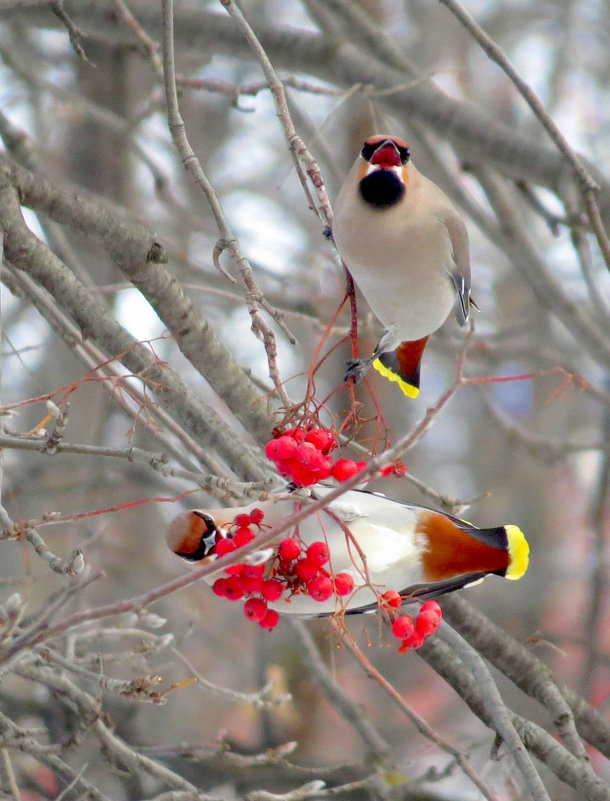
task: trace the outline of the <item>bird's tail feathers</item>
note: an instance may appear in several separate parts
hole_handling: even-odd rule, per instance
[[[420,367],[422,356],[428,339],[427,335],[419,340],[402,342],[396,350],[384,353],[374,360],[373,365],[378,372],[389,380],[397,383],[404,394],[413,399],[419,395],[420,375]]]
[[[508,557],[508,563],[504,569],[495,572],[507,579],[516,580],[522,577],[527,570],[529,562],[529,545],[523,533],[519,527],[512,524],[493,528],[479,529],[466,523],[459,525],[472,537],[498,550],[505,551]]]

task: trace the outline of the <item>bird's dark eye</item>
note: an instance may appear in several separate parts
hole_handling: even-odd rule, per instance
[[[215,521],[210,515],[197,511],[196,512],[197,516],[204,521],[206,528],[202,536],[199,553],[204,554],[198,558],[203,558],[215,549],[217,529]]]
[[[395,142],[398,150],[401,162],[403,164],[407,163],[410,157],[410,152],[408,147],[399,145]]]
[[[216,526],[214,518],[207,514],[198,510],[194,510],[194,514],[196,514],[199,518],[205,522],[207,531],[208,530],[212,529],[215,530]]]
[[[365,143],[362,149],[361,154],[364,159],[368,162],[371,158],[379,145],[375,144]]]

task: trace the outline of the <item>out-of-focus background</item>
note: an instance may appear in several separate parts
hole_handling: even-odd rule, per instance
[[[220,230],[204,191],[185,170],[170,135],[163,87],[162,4],[134,0],[0,2],[0,121],[5,259],[2,269],[2,537],[0,541],[1,649],[2,793],[24,799],[196,797],[193,786],[224,800],[264,791],[286,794],[317,778],[333,786],[361,780],[344,798],[513,799],[529,796],[506,748],[493,757],[494,736],[442,678],[413,651],[403,654],[375,618],[349,620],[351,634],[373,664],[436,734],[437,742],[420,734],[398,703],[370,678],[326,620],[307,624],[312,642],[285,622],[265,633],[199,582],[147,605],[92,619],[86,611],[146,594],[187,570],[164,546],[166,524],[184,508],[236,503],[240,487],[229,483],[224,500],[199,488],[211,475],[247,483],[272,475],[261,450],[287,403],[303,401],[311,359],[329,353],[314,376],[321,423],[339,429],[351,408],[350,391],[340,383],[350,350],[348,305],[327,329],[345,294],[345,273],[325,230],[322,198],[305,172],[312,162],[300,160],[310,196],[303,191],[261,63],[236,17],[219,2],[176,2],[174,12],[178,98],[188,140],[223,211]],[[514,522],[526,532],[532,551],[530,572],[516,585],[493,578],[461,595],[549,667],[556,679],[599,709],[600,729],[610,686],[607,588],[610,278],[594,223],[610,218],[608,87],[610,7],[592,0],[544,3],[477,0],[466,8],[503,52],[601,188],[585,199],[571,165],[501,69],[491,61],[448,4],[412,0],[250,0],[239,5],[286,89],[287,119],[319,166],[331,203],[367,135],[384,131],[407,138],[416,167],[439,183],[459,207],[470,232],[475,326],[465,356],[463,383],[434,417],[425,435],[403,457],[408,475],[375,480],[370,486],[395,497],[453,511],[482,526]],[[376,373],[354,391],[364,422],[343,454],[359,460],[408,434],[454,381],[466,334],[450,320],[431,340],[424,358],[421,396],[410,401]],[[583,769],[582,783],[536,764],[553,800],[610,797],[602,734]],[[493,669],[509,707],[554,735],[557,711],[546,709]],[[359,350],[370,353],[380,328],[358,294]],[[276,703],[232,697],[223,690],[257,694],[271,680]],[[343,707],[313,669],[316,659],[345,697]],[[45,631],[80,611],[83,618],[47,640]],[[269,370],[274,336],[281,398]],[[241,253],[214,247],[228,231]],[[268,348],[251,330],[254,319],[265,327]],[[267,750],[293,741],[297,746],[286,756]],[[595,790],[583,790],[588,771],[599,776]],[[221,690],[186,682],[196,674]],[[292,345],[274,310],[297,341]]]

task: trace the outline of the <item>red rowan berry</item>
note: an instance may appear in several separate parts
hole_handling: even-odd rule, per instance
[[[313,444],[322,454],[326,455],[337,446],[335,435],[332,431],[321,429],[312,429],[306,434],[305,441]]]
[[[441,617],[432,608],[424,611],[419,612],[416,622],[416,629],[421,632],[425,636],[429,636],[438,630],[441,622]]]
[[[251,518],[249,514],[245,513],[239,513],[235,518],[233,522],[235,526],[239,528],[244,527],[248,527],[251,522]]]
[[[302,464],[304,468],[310,469],[317,465],[321,458],[321,454],[311,442],[301,442],[296,449],[296,458],[300,464]]]
[[[278,552],[281,559],[289,562],[299,557],[301,550],[300,542],[295,538],[286,538],[279,543]]]
[[[307,592],[315,601],[322,602],[327,600],[333,595],[333,584],[331,580],[325,576],[316,576],[309,581],[307,585]]]
[[[265,454],[268,459],[275,462],[279,460],[278,451],[280,450],[280,446],[278,446],[278,439],[272,439],[266,443],[265,448]]]
[[[440,617],[442,617],[442,610],[440,604],[435,600],[428,600],[423,603],[421,607],[421,612],[428,611],[432,611]]]
[[[224,597],[225,597],[232,601],[237,601],[243,597],[244,593],[239,577],[235,576],[227,577],[224,591]]]
[[[260,524],[264,518],[264,512],[258,508],[254,508],[250,513],[250,519],[251,523],[256,525],[260,525]]]
[[[350,574],[342,572],[335,574],[334,581],[334,591],[340,596],[348,595],[354,588],[354,580]]]
[[[250,594],[257,594],[261,592],[264,583],[262,577],[258,576],[247,576],[241,575],[239,578],[241,585],[245,593]]]
[[[261,628],[270,630],[276,627],[279,621],[279,615],[277,611],[273,609],[268,609],[265,615],[259,622]]]
[[[296,574],[301,581],[306,582],[318,575],[319,569],[319,565],[306,558],[297,560],[294,570]]]
[[[232,539],[224,538],[216,542],[216,553],[219,558],[235,550],[237,546]]]
[[[414,631],[414,625],[412,619],[406,616],[402,616],[395,619],[392,624],[392,632],[394,636],[402,640],[410,638]]]
[[[306,555],[308,560],[319,566],[326,564],[329,560],[330,556],[327,544],[321,541],[316,541],[309,546],[306,551]]]
[[[292,478],[292,474],[293,470],[292,465],[292,460],[283,461],[281,460],[276,463],[276,468],[280,476],[287,478]]]
[[[321,456],[320,464],[314,471],[318,481],[323,481],[331,476],[334,463],[331,458]]]
[[[421,632],[415,629],[410,637],[404,639],[400,648],[399,649],[400,652],[403,652],[407,650],[412,649],[416,650],[420,648],[424,641],[425,637]]]
[[[263,599],[257,598],[249,598],[244,604],[244,613],[247,618],[255,622],[259,622],[264,618],[267,611],[267,604]]]
[[[382,594],[380,601],[383,606],[387,606],[391,608],[398,608],[402,605],[402,600],[400,594],[395,589],[391,589]]]
[[[265,570],[265,564],[247,564],[243,566],[242,575],[250,577],[262,577]]]
[[[241,547],[249,543],[255,538],[255,534],[253,530],[249,527],[244,527],[242,528],[238,528],[233,537],[233,541],[236,547]]]
[[[277,579],[270,579],[263,581],[261,589],[262,597],[267,601],[272,602],[277,600],[282,596],[284,589],[283,583]]]
[[[218,596],[224,597],[226,588],[226,584],[227,580],[225,577],[219,577],[214,583],[212,588],[214,593]]]
[[[355,461],[348,459],[339,459],[334,465],[332,469],[332,474],[335,479],[340,482],[345,482],[358,472],[358,468]]]
[[[286,435],[284,435],[276,440],[276,460],[285,461],[293,458],[296,452],[297,444],[293,438]]]
[[[317,475],[299,463],[295,464],[296,460],[292,460],[291,463],[292,475],[291,475],[293,483],[298,486],[308,486],[317,483],[318,479]]]

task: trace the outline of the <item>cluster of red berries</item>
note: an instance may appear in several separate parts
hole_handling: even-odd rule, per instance
[[[312,428],[306,430],[302,428],[292,428],[276,436],[266,444],[265,451],[267,457],[276,464],[279,474],[290,479],[295,486],[300,487],[309,486],[332,477],[341,482],[347,481],[367,466],[367,462],[341,458],[334,462],[329,453],[337,448],[337,441],[334,432],[328,429]],[[399,461],[382,469],[381,475],[386,476],[391,474],[401,478],[406,472],[406,467]]]
[[[244,613],[248,619],[269,630],[277,625],[279,618],[277,611],[268,607],[268,603],[276,601],[283,597],[287,599],[296,594],[308,594],[314,601],[325,602],[334,595],[338,597],[350,594],[354,588],[354,579],[347,573],[332,574],[324,567],[331,560],[327,545],[321,541],[317,541],[306,547],[294,536],[282,540],[274,549],[274,555],[265,564],[235,564],[226,569],[226,575],[217,579],[212,587],[215,594],[233,601],[245,598]],[[260,528],[264,515],[261,509],[253,509],[251,514],[237,514],[228,537],[217,540],[214,552],[220,557],[252,541],[256,535],[251,526],[255,525]]]
[[[339,482],[346,481],[366,466],[366,461],[354,461],[350,459],[340,459],[336,461],[329,455],[337,446],[335,434],[329,430],[314,428],[307,431],[294,427],[268,442],[265,449],[266,456],[275,463],[280,475],[290,479],[295,486],[309,486],[332,476]]]
[[[244,600],[244,615],[267,631],[275,628],[279,621],[278,612],[267,605],[284,597],[288,602],[293,595],[306,594],[315,601],[324,602],[334,596],[338,598],[349,595],[354,589],[354,578],[347,572],[331,573],[326,567],[330,560],[329,548],[324,541],[315,541],[306,547],[296,536],[284,538],[273,550],[273,555],[263,564],[235,564],[225,569],[225,575],[215,580],[213,587],[214,594],[232,601]],[[409,616],[396,617],[392,624],[392,634],[402,641],[399,651],[419,648],[427,637],[439,628],[443,612],[436,601],[430,600],[422,605],[415,621]],[[226,536],[217,535],[214,551],[219,558],[251,542],[256,536],[253,526],[261,530],[265,513],[256,507],[249,513],[237,514]],[[389,589],[379,597],[379,606],[389,612],[400,608],[403,599],[395,589]]]
[[[440,625],[442,617],[442,611],[440,606],[435,600],[430,600],[423,603],[415,621],[411,617],[403,616],[395,618],[392,624],[392,634],[403,642],[398,651],[403,652],[409,649],[416,649],[420,648],[427,636],[436,632]],[[382,601],[389,595],[393,593],[400,597],[393,589],[382,595]],[[391,600],[386,600],[387,606],[399,606]]]

